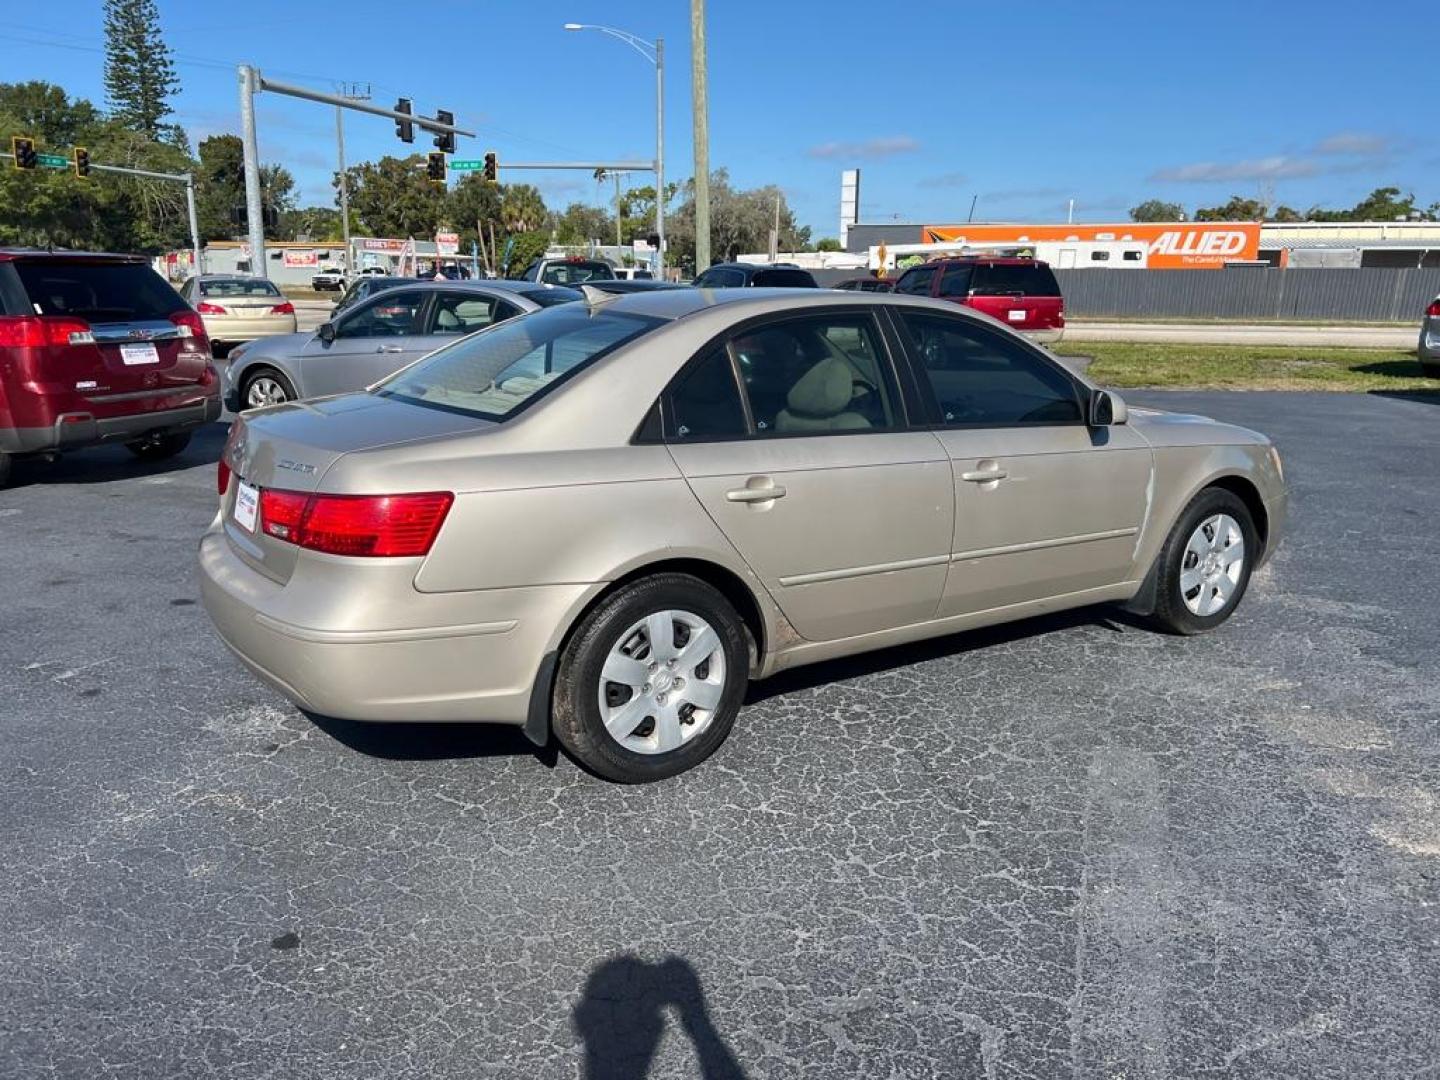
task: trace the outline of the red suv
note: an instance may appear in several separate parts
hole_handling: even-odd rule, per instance
[[[1064,326],[1064,301],[1056,278],[1048,264],[1031,258],[990,256],[964,256],[938,259],[906,270],[895,284],[894,293],[927,296],[949,300],[971,307],[993,317],[1037,341],[1052,342],[1062,337]]]
[[[12,457],[119,441],[144,460],[159,460],[180,453],[190,441],[191,429],[220,417],[219,381],[211,363],[210,346],[200,316],[140,257],[0,248],[0,486],[8,477]]]

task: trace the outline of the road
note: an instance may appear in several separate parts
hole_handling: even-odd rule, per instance
[[[297,320],[297,331],[309,331],[313,330],[329,318],[334,306],[334,300],[294,300]]]
[[[1294,490],[1293,533],[1226,628],[1199,639],[1156,636],[1102,609],[1073,613],[795,672],[756,687],[728,743],[697,772],[641,789],[605,785],[508,730],[355,725],[309,719],[251,678],[218,644],[196,602],[195,540],[213,513],[218,424],[168,470],[143,469],[117,448],[18,466],[17,487],[0,493],[0,559],[6,567],[0,655],[0,913],[0,1076],[206,1078],[698,1077],[805,1078],[1418,1077],[1440,1061],[1440,619],[1438,408],[1396,397],[1254,393],[1129,394],[1135,401],[1210,412],[1275,434]]]
[[[1390,327],[1291,325],[1194,324],[1070,321],[1066,326],[1065,341],[1108,341],[1192,344],[1275,345],[1284,346],[1338,346],[1403,349],[1414,352],[1419,334],[1419,327]]]

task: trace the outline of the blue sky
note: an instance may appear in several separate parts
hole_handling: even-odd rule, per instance
[[[1262,193],[1293,206],[1352,205],[1379,184],[1399,184],[1427,204],[1440,200],[1440,65],[1411,28],[1434,26],[1434,4],[1401,0],[1362,12],[1338,1],[1046,3],[709,0],[711,166],[726,166],[741,187],[776,182],[815,235],[835,235],[841,169],[861,167],[863,220],[962,221],[977,195],[976,220],[1061,221],[1073,196],[1078,220],[1124,219],[1126,208],[1152,196],[1194,207]],[[239,128],[234,63],[246,59],[276,78],[331,90],[339,80],[369,81],[382,104],[408,94],[420,112],[448,108],[480,137],[460,140],[459,156],[476,157],[493,148],[505,160],[648,158],[653,154],[654,84],[652,69],[623,43],[600,34],[563,32],[564,21],[603,23],[667,41],[667,173],[676,180],[691,174],[689,6],[686,0],[449,0],[424,5],[372,0],[320,3],[262,0],[218,4],[157,0],[183,85],[175,111],[193,139]],[[2,1],[8,15],[0,26],[0,80],[46,79],[101,102],[102,0]],[[263,157],[285,163],[299,180],[303,202],[332,203],[334,112],[320,106],[262,94],[258,112]],[[347,153],[352,162],[404,150],[387,119],[354,116],[347,120]],[[552,205],[606,197],[587,174],[531,173]]]

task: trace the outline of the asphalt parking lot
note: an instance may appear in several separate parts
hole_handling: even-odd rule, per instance
[[[1204,639],[1161,638],[1096,609],[798,671],[756,688],[727,746],[695,773],[649,788],[610,787],[505,730],[374,727],[312,721],[256,682],[218,645],[196,600],[194,544],[213,512],[218,424],[168,470],[141,467],[119,448],[17,467],[16,487],[0,493],[0,819],[4,825],[0,880],[0,1075],[74,1077],[873,1077],[900,1078],[1411,1077],[1435,1074],[1440,1057],[1440,538],[1440,400],[1355,395],[1134,393],[1131,401],[1199,411],[1266,430],[1280,442],[1293,492],[1291,535],[1227,627]]]

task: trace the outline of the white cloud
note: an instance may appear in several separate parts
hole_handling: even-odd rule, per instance
[[[966,184],[969,178],[966,174],[959,172],[951,172],[924,178],[917,181],[917,186],[924,188],[949,188],[960,187]]]
[[[918,150],[920,145],[918,141],[907,135],[878,137],[858,142],[830,142],[811,147],[807,154],[814,158],[826,160],[833,159],[877,159]]]
[[[1161,169],[1151,174],[1149,180],[1157,182],[1201,183],[1214,182],[1259,181],[1316,176],[1324,170],[1315,161],[1287,155],[1273,155],[1268,157],[1230,162],[1202,162]]]
[[[1390,137],[1374,133],[1356,132],[1341,132],[1323,139],[1314,146],[1313,153],[1321,155],[1374,156],[1382,155],[1393,149],[1393,142]]]

